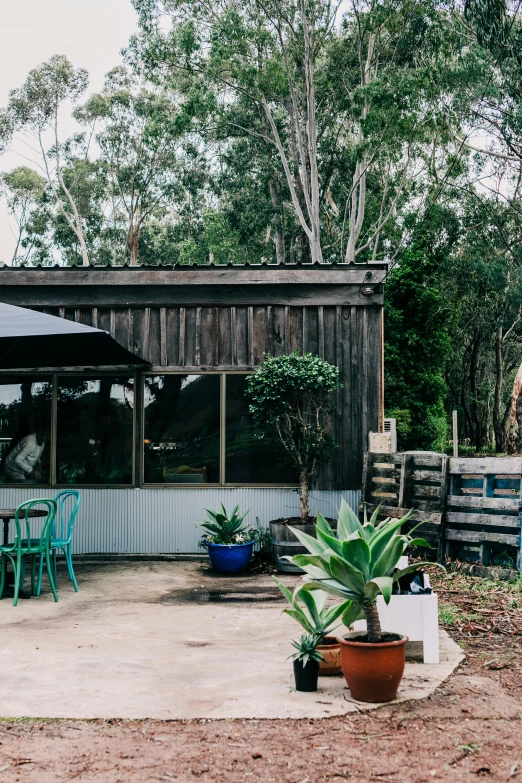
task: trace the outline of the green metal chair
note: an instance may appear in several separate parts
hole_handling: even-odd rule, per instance
[[[55,500],[57,504],[57,512],[51,535],[51,548],[54,580],[57,585],[57,575],[56,560],[57,550],[62,550],[65,556],[69,577],[73,584],[75,592],[79,591],[73,568],[72,559],[72,538],[75,522],[81,499],[80,491],[76,490],[65,490],[56,495]],[[37,595],[40,595],[43,565],[43,558],[41,554],[37,590]],[[74,500],[71,507],[70,500]]]
[[[13,543],[0,547],[1,566],[0,589],[0,597],[2,596],[5,582],[7,567],[7,558],[11,561],[14,573],[14,596],[13,605],[17,607],[19,591],[22,585],[23,575],[23,559],[31,556],[31,586],[32,594],[35,595],[36,569],[36,557],[41,558],[41,568],[45,557],[47,570],[54,601],[58,601],[51,564],[51,535],[57,508],[55,500],[46,498],[26,501],[19,505],[15,512],[15,537]],[[38,505],[47,507],[47,514],[43,523],[39,538],[31,538],[29,510]],[[25,538],[22,538],[22,526],[25,521]]]

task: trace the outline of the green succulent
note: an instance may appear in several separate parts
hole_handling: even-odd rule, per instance
[[[310,634],[302,634],[299,639],[291,642],[292,646],[296,649],[297,652],[288,657],[295,661],[301,661],[305,667],[309,660],[319,661],[324,661],[324,659],[317,649],[317,645],[319,641],[317,636]]]
[[[242,524],[249,511],[242,515],[239,514],[239,504],[235,507],[229,516],[223,504],[221,504],[221,511],[213,511],[205,508],[210,521],[206,520],[199,524],[203,529],[207,531],[203,536],[203,544],[210,543],[227,545],[239,543],[245,543],[252,539],[251,531]]]
[[[351,602],[348,600],[334,607],[327,608],[326,603],[328,595],[324,590],[310,590],[298,585],[293,593],[278,579],[274,576],[274,580],[283,594],[291,604],[291,608],[287,608],[283,611],[302,625],[303,629],[308,633],[319,638],[319,645],[327,634],[337,627],[336,622],[348,607]]]
[[[369,642],[381,641],[381,628],[376,604],[377,596],[381,593],[387,605],[390,601],[393,585],[401,577],[431,563],[415,563],[401,570],[396,570],[398,562],[408,546],[430,547],[424,539],[400,532],[400,528],[408,519],[412,512],[400,519],[387,519],[378,523],[379,507],[368,522],[365,508],[363,525],[343,498],[340,508],[336,536],[326,520],[319,513],[315,524],[317,539],[294,528],[290,528],[310,554],[296,555],[288,559],[306,572],[308,579],[302,589],[311,591],[319,589],[349,601],[342,615],[342,623],[348,627],[356,620],[366,618]]]

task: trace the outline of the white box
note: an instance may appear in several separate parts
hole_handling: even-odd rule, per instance
[[[392,595],[389,605],[385,604],[382,596],[378,596],[377,605],[382,629],[389,632],[394,632],[408,637],[411,642],[423,642],[423,657],[424,663],[439,664],[438,608],[438,597],[436,593],[431,594],[409,595]],[[354,631],[366,631],[366,620],[361,620],[353,623]]]

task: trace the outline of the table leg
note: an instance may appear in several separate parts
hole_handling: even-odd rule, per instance
[[[8,518],[4,518],[2,519],[3,525],[3,546],[7,546],[9,542],[9,525],[10,519]]]

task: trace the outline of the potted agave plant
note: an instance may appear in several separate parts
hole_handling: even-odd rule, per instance
[[[245,518],[249,512],[239,515],[239,506],[235,507],[229,516],[223,504],[221,504],[221,511],[206,510],[209,519],[199,524],[206,531],[201,538],[201,545],[207,547],[211,564],[217,572],[225,574],[235,574],[245,571],[248,567],[252,557],[253,547],[255,542],[252,531],[243,524]]]
[[[293,663],[295,682],[297,691],[306,692],[313,692],[317,691],[319,669],[322,657],[317,648],[317,637],[310,634],[304,634],[297,640],[292,642],[293,647],[296,649],[296,653],[288,657],[293,658]]]
[[[368,522],[365,512],[364,525],[360,522],[343,498],[339,514],[336,536],[319,513],[316,524],[316,539],[296,529],[294,533],[310,554],[293,556],[293,561],[309,575],[304,590],[320,589],[350,602],[342,614],[342,623],[348,627],[357,620],[365,618],[367,623],[367,633],[352,633],[340,638],[342,669],[353,697],[358,700],[369,702],[384,702],[394,699],[404,672],[406,636],[382,631],[376,603],[378,595],[382,595],[386,604],[390,602],[394,581],[426,564],[419,562],[397,571],[397,564],[408,546],[429,546],[425,540],[399,531],[410,515],[397,520],[388,519],[378,523],[378,508]]]
[[[308,634],[317,638],[317,649],[322,657],[319,666],[319,676],[330,676],[339,674],[341,670],[340,658],[341,654],[340,643],[335,636],[330,635],[336,626],[336,622],[349,606],[351,602],[347,600],[340,604],[330,608],[326,607],[327,593],[322,590],[315,590],[311,591],[298,585],[293,593],[277,578],[273,577],[279,588],[290,604],[290,608],[283,611],[298,622]]]

